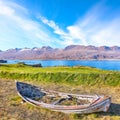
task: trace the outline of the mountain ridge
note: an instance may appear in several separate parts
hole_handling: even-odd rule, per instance
[[[62,49],[63,48],[53,48],[49,46],[44,46],[40,48],[36,47],[32,48],[21,48],[9,49],[5,51],[0,50],[0,59],[11,59],[9,60],[16,59],[25,59],[23,60],[31,59],[35,59],[46,60],[50,59],[67,60],[99,60],[116,59],[120,59],[120,47],[118,46],[111,46],[113,47],[106,46],[102,46],[98,47],[90,45],[89,46],[79,45],[69,45]]]

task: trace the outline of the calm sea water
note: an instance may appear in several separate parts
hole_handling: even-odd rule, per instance
[[[41,63],[43,67],[54,66],[78,66],[80,65],[85,66],[89,66],[94,67],[105,70],[119,70],[120,72],[120,60],[101,60],[103,61],[99,60],[8,60],[8,63],[13,64],[11,63],[25,62],[27,64],[37,64]]]

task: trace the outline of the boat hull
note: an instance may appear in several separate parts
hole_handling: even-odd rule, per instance
[[[101,102],[97,104],[86,106],[82,106],[82,107],[77,105],[75,106],[64,106],[54,105],[43,103],[38,102],[29,98],[24,98],[25,101],[29,103],[38,107],[40,107],[50,109],[54,111],[57,111],[67,113],[77,113],[81,114],[86,113],[101,112],[99,111],[107,112],[110,106],[111,100],[111,98],[108,98]]]
[[[32,94],[33,91],[36,91],[34,92],[40,96],[38,97],[42,97],[44,94],[43,92],[39,91],[37,87],[35,86],[30,85],[25,83],[19,82],[16,81],[16,87],[18,94],[22,99],[30,104],[34,105],[34,106],[50,109],[54,111],[57,111],[67,113],[77,113],[82,114],[89,113],[98,112],[102,111],[107,112],[110,106],[111,102],[111,97],[103,96],[95,97],[97,96],[83,95],[76,94],[60,93],[59,91],[58,94],[62,94],[68,96],[66,95],[76,96],[77,98],[88,99],[92,100],[93,98],[93,100],[90,104],[80,105],[72,105],[68,106],[66,105],[50,104],[42,102],[35,100],[29,96],[27,95],[28,93],[31,94]],[[57,93],[57,92],[52,91],[54,92],[52,93]],[[26,95],[26,91],[27,93]]]

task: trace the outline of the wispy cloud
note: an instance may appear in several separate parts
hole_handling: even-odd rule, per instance
[[[120,35],[119,37],[120,33],[120,29],[119,31],[120,26],[120,22],[119,24],[120,18],[115,18],[117,19],[114,19],[108,23],[107,23],[103,26],[102,27],[102,28],[98,30],[90,36],[92,38],[90,38],[92,43],[95,43],[99,45],[107,45],[111,46],[116,45],[120,45]]]
[[[62,28],[58,22],[57,24],[54,20],[50,20],[43,16],[39,16],[39,20],[38,22],[38,18],[34,19],[32,17],[28,10],[22,6],[19,5],[14,2],[7,0],[0,0],[0,49],[4,49],[16,47],[32,47],[37,46],[35,47],[40,47],[44,45],[49,45],[55,47],[64,47],[67,45],[74,44],[89,45],[93,45],[97,46],[106,45],[111,46],[120,44],[120,29],[119,31],[120,25],[120,17],[116,16],[113,16],[115,17],[109,19],[110,12],[107,17],[105,16],[109,9],[104,6],[103,3],[95,5],[83,16],[76,20],[74,24],[66,27],[65,29]],[[49,26],[52,29],[48,29]]]
[[[99,46],[106,45],[110,46],[119,45],[120,43],[120,38],[119,33],[120,35],[120,29],[119,31],[120,26],[119,21],[120,21],[120,17],[116,16],[110,19],[109,18],[109,13],[108,16],[105,16],[109,9],[101,2],[91,8],[84,16],[77,20],[76,21],[73,25],[69,26],[66,27],[66,30],[61,29],[53,20],[49,20],[44,17],[40,17],[43,23],[47,25],[53,29],[55,34],[59,35],[62,41],[61,40],[61,44],[66,45],[74,44],[91,45]],[[106,17],[107,20],[104,19],[104,17]]]
[[[54,30],[54,33],[60,36],[61,42],[60,44],[64,45],[65,47],[65,45],[76,44],[80,43],[86,45],[86,41],[83,39],[85,39],[83,34],[79,27],[78,26],[74,26],[73,24],[73,26],[69,26],[66,28],[67,32],[66,32],[57,25],[54,21],[46,19],[45,17],[41,17],[40,15],[39,19],[40,18],[42,22],[50,27]],[[78,41],[79,39],[79,43]]]
[[[5,45],[9,43],[12,43],[6,46],[13,47],[16,45],[16,47],[23,47],[27,46],[27,47],[47,45],[51,44],[53,42],[57,41],[57,38],[52,37],[51,33],[42,25],[38,22],[34,20],[31,20],[29,13],[24,7],[18,5],[18,4],[11,2],[0,0],[0,27],[0,43],[4,44],[3,46],[0,46],[0,49],[4,49]],[[3,29],[4,27],[4,31]],[[52,42],[51,40],[52,38]]]
[[[75,25],[72,26],[79,26],[79,30],[80,28],[83,32],[84,37],[85,35],[85,39],[88,45],[89,44],[99,46],[106,45],[111,46],[118,45],[120,44],[119,40],[120,42],[120,38],[119,36],[120,32],[119,27],[120,29],[120,23],[119,25],[120,17],[118,15],[113,17],[109,19],[110,15],[111,14],[107,11],[110,11],[110,9],[106,7],[103,3],[100,3],[94,6],[86,13],[84,17],[79,19]]]

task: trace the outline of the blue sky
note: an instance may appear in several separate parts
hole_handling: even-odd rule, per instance
[[[35,47],[50,46],[54,48],[64,48],[65,46],[74,44],[77,45],[87,45],[102,46],[104,45],[109,46],[113,46],[117,45],[120,46],[120,13],[119,15],[120,7],[120,0],[0,0],[0,50],[6,50],[12,48],[22,48],[26,47],[31,48]]]

